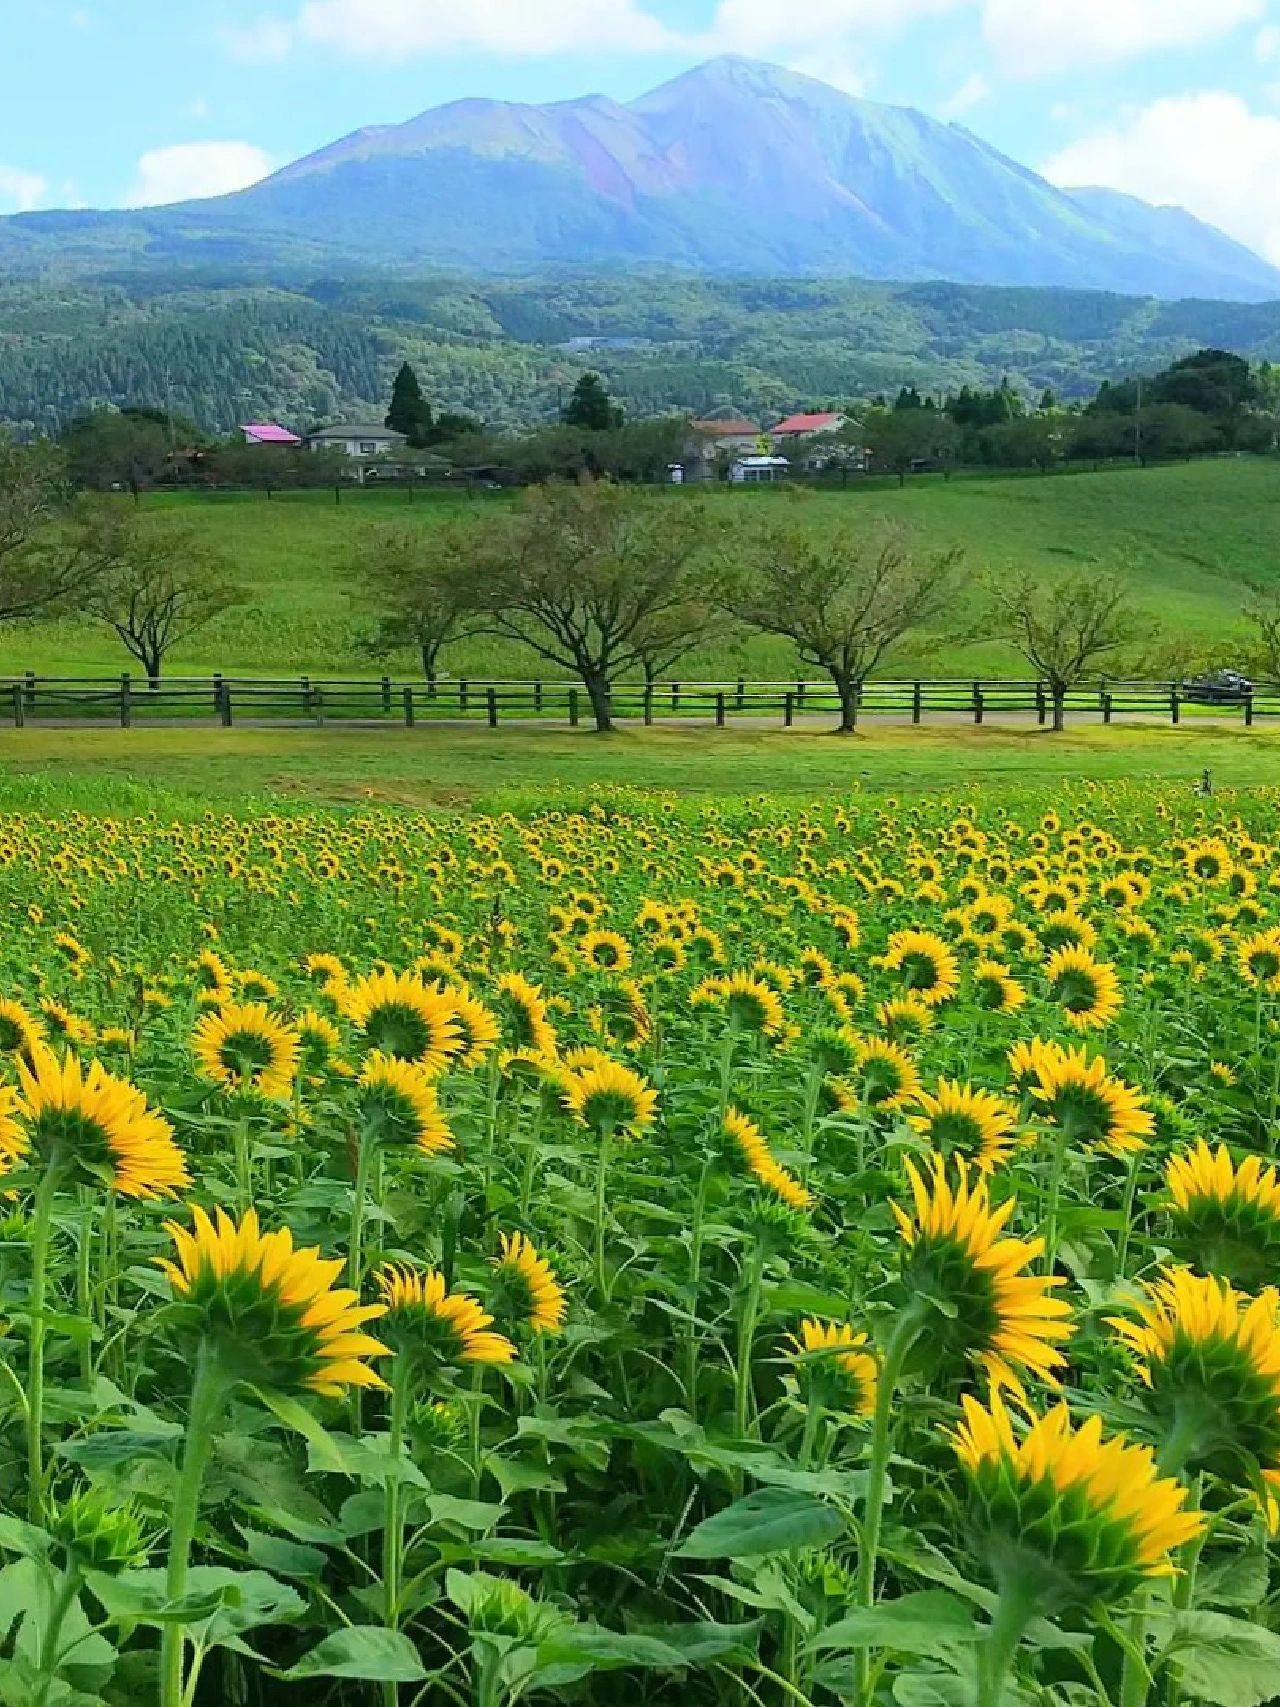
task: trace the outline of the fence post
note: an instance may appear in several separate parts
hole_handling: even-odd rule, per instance
[[[213,677],[214,707],[216,713],[220,710],[222,690],[223,677],[221,673],[215,673]]]
[[[324,691],[321,686],[313,690],[312,699],[314,710],[314,717],[317,728],[323,726],[325,721]]]
[[[309,677],[303,675],[300,679],[300,686],[303,716],[308,718],[312,716],[313,710],[313,699],[311,682]]]
[[[741,712],[745,709],[746,684],[744,677],[738,676],[736,686],[736,709]]]
[[[34,711],[36,694],[36,673],[30,670],[25,673],[24,703],[26,711]]]
[[[15,728],[23,728],[25,724],[25,707],[22,687],[16,683],[12,686],[13,718]]]
[[[715,699],[715,723],[717,728],[724,728],[726,721],[726,702],[723,690],[718,690]]]
[[[679,710],[681,688],[679,682],[672,682],[671,687],[671,709],[674,714]]]
[[[541,680],[536,680],[534,684],[533,700],[534,704],[534,709],[536,713],[541,713],[543,709],[543,684]]]
[[[918,725],[922,723],[923,703],[923,690],[921,681],[915,681],[913,685],[912,700],[912,723]]]
[[[579,726],[580,716],[579,689],[570,687],[568,694],[569,718],[570,726],[575,728]]]
[[[1101,695],[1103,719],[1105,725],[1111,725],[1113,714],[1113,697],[1109,691],[1104,690]]]
[[[643,695],[643,722],[646,727],[652,726],[654,709],[653,704],[654,690],[652,684],[646,684]]]
[[[1043,683],[1037,682],[1035,692],[1037,717],[1039,723],[1042,727],[1047,722],[1047,703]]]
[[[1246,727],[1252,727],[1254,723],[1254,698],[1251,691],[1245,696],[1244,705],[1244,719]]]
[[[806,690],[806,683],[802,680],[797,682],[796,687],[796,697],[798,705],[802,710],[805,704]]]
[[[496,689],[490,686],[486,691],[486,704],[488,726],[495,729],[498,725],[498,705]]]
[[[389,676],[384,675],[381,679],[382,707],[384,712],[388,714],[392,711],[392,685]]]
[[[975,725],[982,725],[984,718],[984,698],[980,685],[975,682],[973,692],[973,708]]]
[[[794,723],[794,695],[789,690],[784,696],[783,719],[785,728],[791,728]]]
[[[229,685],[224,683],[221,701],[221,722],[224,727],[231,727],[233,722],[232,693]]]
[[[403,691],[403,702],[405,726],[411,728],[415,726],[415,712],[412,686],[406,686]]]
[[[463,677],[458,681],[459,695],[459,711],[466,712],[469,708],[469,683],[467,678]]]
[[[1170,689],[1170,708],[1172,724],[1176,725],[1180,724],[1180,696],[1177,688],[1174,684]]]
[[[130,675],[126,672],[121,674],[120,681],[120,702],[119,715],[121,728],[130,728],[132,719],[131,688]]]

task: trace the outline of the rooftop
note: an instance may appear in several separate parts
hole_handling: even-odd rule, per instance
[[[771,434],[776,435],[817,433],[834,430],[843,423],[846,418],[841,412],[798,413],[780,422],[770,429]]]
[[[732,437],[758,436],[761,430],[759,424],[742,417],[714,417],[691,422],[692,431],[709,436]]]
[[[291,445],[299,445],[302,441],[300,437],[276,423],[250,423],[242,425],[240,429],[247,439],[259,443]]]

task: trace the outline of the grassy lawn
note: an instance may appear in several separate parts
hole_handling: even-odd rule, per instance
[[[1226,459],[1175,466],[996,479],[918,479],[903,490],[878,482],[813,496],[810,512],[834,531],[885,516],[910,526],[925,547],[963,546],[971,578],[1012,565],[1037,567],[1046,578],[1098,562],[1124,569],[1142,606],[1170,628],[1212,635],[1237,628],[1245,578],[1280,575],[1273,544],[1280,521],[1280,460]],[[430,527],[445,509],[505,501],[501,498],[454,499],[352,491],[336,506],[330,493],[212,497],[153,495],[143,501],[154,510],[176,508],[201,526],[229,557],[254,603],[221,618],[171,661],[172,673],[367,675],[380,673],[356,644],[361,612],[348,599],[342,571],[361,535],[375,522]],[[93,627],[63,623],[0,633],[0,673],[32,668],[43,674],[115,673],[128,662],[112,637]],[[889,673],[959,676],[1026,672],[1004,645],[983,638],[980,601],[967,590],[927,645],[902,652]],[[796,660],[781,643],[758,640],[703,650],[680,667],[687,680],[747,675],[775,679],[796,675]],[[545,672],[524,649],[479,639],[455,650],[445,661],[454,675],[530,677]],[[719,491],[714,500],[736,513],[770,513],[787,495]],[[411,675],[416,661],[407,655],[393,667]]]
[[[187,812],[242,803],[351,804],[372,801],[426,809],[453,804],[517,805],[540,802],[561,789],[585,796],[615,786],[737,796],[768,792],[802,797],[864,789],[886,795],[984,786],[1020,790],[1065,780],[1166,781],[1192,789],[1207,768],[1217,787],[1252,788],[1280,782],[1280,730],[1170,729],[1143,727],[1069,729],[1063,736],[995,728],[881,729],[850,738],[806,732],[634,731],[606,738],[562,731],[390,730],[384,732],[208,730],[0,731],[0,805],[6,809]]]

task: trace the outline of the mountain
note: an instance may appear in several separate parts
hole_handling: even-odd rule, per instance
[[[813,79],[739,57],[712,60],[627,105],[598,96],[540,106],[465,99],[427,112],[405,124],[361,130],[234,196],[142,212],[33,214],[0,221],[0,267],[84,271],[113,266],[243,267],[271,277],[290,267],[445,267],[500,275],[561,266],[608,272],[641,265],[720,275],[817,275],[1088,288],[1155,296],[1261,300],[1280,296],[1280,271],[1179,209],[1154,208],[1108,191],[1062,191],[961,128],[915,111],[856,99]]]

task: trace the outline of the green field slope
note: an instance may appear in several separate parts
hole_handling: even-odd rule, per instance
[[[876,482],[818,494],[807,501],[816,525],[836,530],[866,526],[886,517],[910,526],[924,547],[964,546],[969,578],[937,633],[906,648],[884,673],[940,676],[1027,673],[1006,647],[985,637],[978,578],[1029,564],[1047,579],[1096,564],[1123,569],[1143,610],[1172,633],[1227,641],[1239,630],[1245,580],[1280,578],[1280,461],[1226,459],[1169,467],[1002,479],[919,479],[902,490]],[[370,675],[381,671],[359,645],[372,615],[349,597],[342,569],[369,526],[397,522],[430,528],[453,503],[503,503],[505,498],[406,501],[406,495],[348,492],[336,507],[331,493],[282,497],[144,498],[153,511],[177,506],[231,557],[254,603],[222,617],[171,661],[170,673]],[[129,662],[111,635],[97,627],[66,622],[0,631],[0,671],[77,674],[116,673]],[[796,673],[797,662],[784,645],[755,640],[706,649],[681,667],[684,679],[721,679],[738,673],[777,680]],[[482,639],[458,647],[444,662],[452,674],[531,677],[541,672],[531,653]],[[786,495],[723,491],[712,496],[728,515],[772,514]],[[390,664],[401,675],[412,674],[415,660],[408,653]],[[671,491],[657,501],[682,503],[688,495]]]

